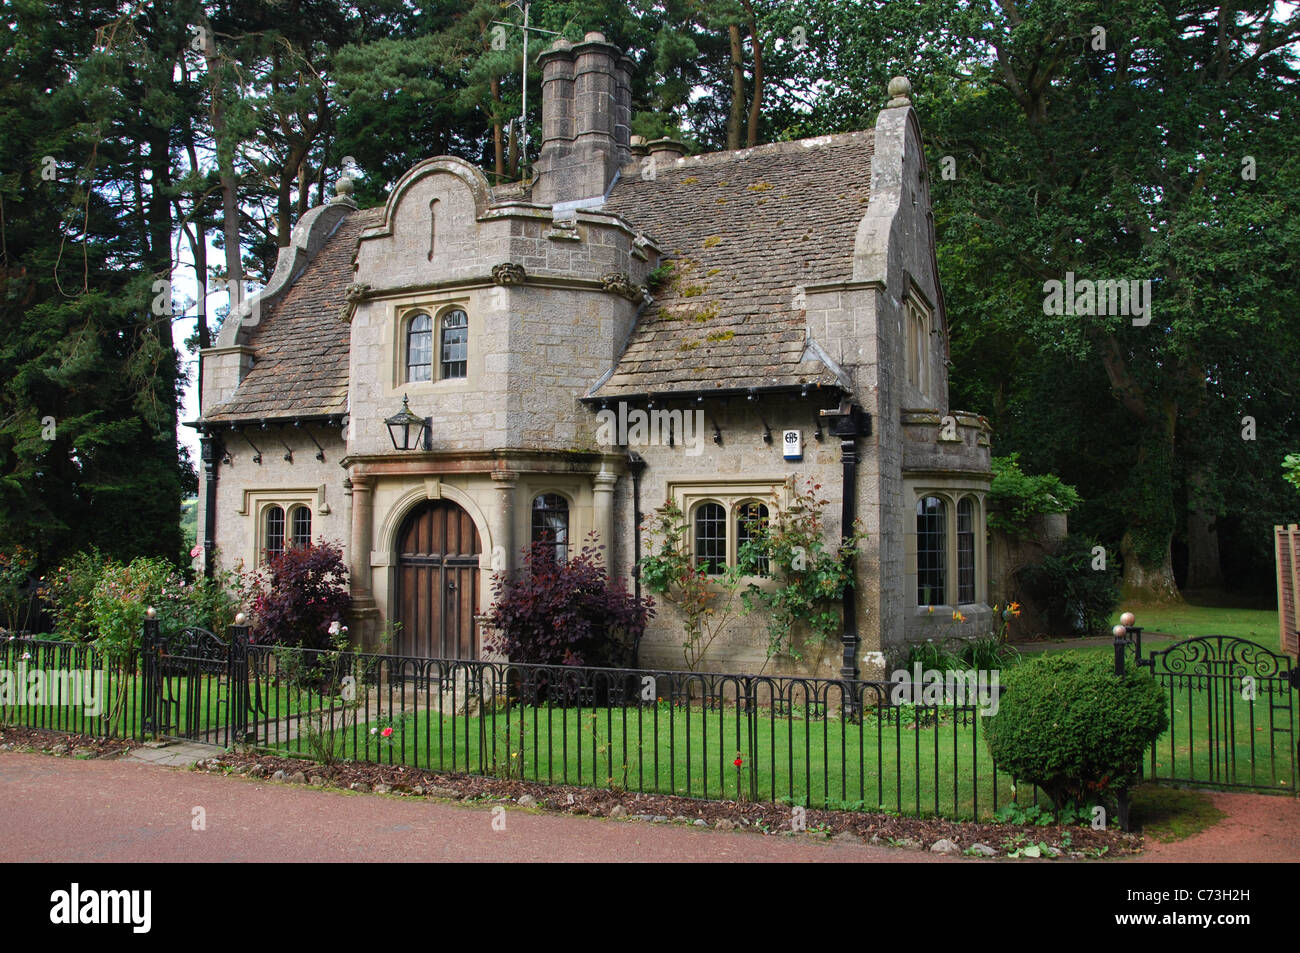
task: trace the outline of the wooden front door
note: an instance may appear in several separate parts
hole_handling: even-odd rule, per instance
[[[398,654],[428,658],[477,659],[480,651],[474,618],[479,606],[479,569],[480,539],[471,517],[461,507],[449,501],[435,500],[416,508],[405,520],[398,536],[397,621],[401,623],[395,641]]]

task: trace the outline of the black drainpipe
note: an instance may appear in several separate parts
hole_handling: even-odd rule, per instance
[[[220,457],[219,439],[210,431],[203,431],[200,440],[205,482],[204,542],[203,540],[204,562],[203,575],[210,580],[213,576],[213,564],[215,547],[217,491]]]
[[[842,466],[842,537],[851,534],[856,520],[856,474],[858,459],[857,438],[871,434],[871,417],[856,404],[843,400],[837,410],[821,410],[821,416],[829,419],[831,433],[841,440]],[[856,663],[857,650],[860,640],[856,622],[856,584],[845,588],[842,600],[843,624],[843,656],[841,678],[848,681],[856,680],[859,673]],[[856,573],[856,558],[852,567]]]
[[[634,451],[627,450],[627,460],[633,483],[633,514],[634,564],[632,569],[635,599],[639,602],[641,597],[641,586],[639,570],[639,564],[641,557],[641,546],[640,527],[642,518],[640,503],[640,478],[647,465],[643,458]],[[632,668],[638,667],[639,659],[639,650],[640,636],[633,645]]]

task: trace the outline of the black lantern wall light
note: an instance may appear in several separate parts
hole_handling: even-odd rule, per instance
[[[403,396],[402,410],[385,420],[394,448],[399,451],[418,450],[431,451],[431,418],[418,416],[410,410],[407,395]]]

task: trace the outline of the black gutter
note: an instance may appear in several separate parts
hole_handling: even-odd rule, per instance
[[[616,394],[604,396],[586,396],[579,398],[580,403],[601,406],[620,401],[627,402],[640,402],[649,400],[664,401],[693,401],[702,402],[705,398],[742,396],[746,397],[773,394],[788,394],[795,393],[805,397],[817,394],[842,395],[847,393],[840,385],[792,384],[788,385],[769,385],[749,387],[718,388],[704,391],[649,392],[632,394]]]
[[[823,410],[821,415],[829,420],[831,433],[841,440],[842,466],[842,493],[841,536],[846,537],[852,534],[856,518],[857,438],[871,434],[871,417],[856,404],[842,400],[838,410]],[[851,681],[858,679],[859,671],[856,664],[857,649],[860,642],[856,618],[856,577],[853,584],[846,587],[842,597],[843,629],[843,654],[841,678]],[[856,554],[850,566],[856,575]]]
[[[220,453],[220,439],[213,434],[204,432],[200,438],[201,454],[204,470],[205,492],[204,535],[203,544],[204,560],[203,573],[205,579],[213,578],[215,547],[217,494]]]
[[[634,585],[634,596],[639,604],[641,597],[641,585],[639,567],[641,556],[641,542],[640,531],[642,518],[640,500],[640,482],[641,476],[647,465],[644,459],[634,451],[627,450],[627,460],[633,483],[633,513],[634,563],[632,570]],[[632,667],[638,667],[640,636],[633,644]]]

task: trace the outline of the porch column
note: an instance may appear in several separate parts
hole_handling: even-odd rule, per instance
[[[355,602],[373,603],[372,576],[370,561],[373,539],[373,482],[371,476],[355,474],[351,475],[352,491],[351,562],[352,593]]]
[[[605,547],[605,560],[607,568],[612,567],[614,555],[613,520],[613,497],[618,475],[608,470],[603,463],[600,470],[594,477],[593,483],[594,501],[594,528],[601,542]]]
[[[489,521],[493,547],[490,566],[493,571],[510,571],[516,563],[515,548],[514,521],[516,500],[515,495],[518,483],[518,476],[515,472],[499,471],[491,473],[497,493],[496,503]]]

